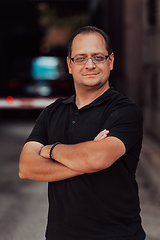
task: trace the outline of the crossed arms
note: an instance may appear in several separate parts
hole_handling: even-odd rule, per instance
[[[56,145],[52,152],[52,156],[56,161],[55,163],[50,159],[49,154],[52,145],[43,146],[43,144],[36,142],[27,142],[24,146],[20,155],[19,174],[20,178],[25,179],[29,179],[33,180],[50,182],[63,180],[69,178],[88,173],[96,172],[107,168],[111,166],[117,159],[124,155],[126,150],[125,146],[122,141],[115,137],[107,137],[108,131],[104,130],[97,135],[93,141],[90,141],[71,145],[61,144]]]

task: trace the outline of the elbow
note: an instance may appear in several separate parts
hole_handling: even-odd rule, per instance
[[[30,172],[25,171],[23,170],[19,170],[19,178],[22,179],[28,179],[32,180],[30,173]],[[34,179],[33,178],[33,180],[34,180]]]
[[[22,160],[20,160],[19,167],[19,177],[22,179],[28,179],[27,174],[27,168],[25,164],[24,164]]]
[[[26,174],[24,172],[22,167],[20,165],[19,167],[19,178],[23,179],[27,179]]]
[[[19,178],[24,179],[26,179],[22,172],[19,171]]]
[[[97,155],[92,156],[89,161],[88,164],[90,172],[94,172],[99,171],[105,168],[104,167],[102,156],[100,156],[96,154]],[[107,169],[107,166],[106,167]]]
[[[102,153],[98,154],[99,153],[95,154],[91,157],[93,158],[90,158],[90,168],[92,171],[93,172],[99,171],[110,167],[112,164],[113,163],[106,158],[108,157],[101,154]]]
[[[30,165],[28,161],[23,153],[21,153],[19,160],[19,178],[22,179],[29,179],[30,169],[29,167]]]
[[[103,169],[104,169],[104,165],[101,157],[98,158],[93,161],[93,166],[92,166],[94,170],[95,171],[99,171]],[[105,168],[108,168],[110,166],[105,166]]]

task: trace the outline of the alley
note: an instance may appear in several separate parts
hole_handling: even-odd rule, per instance
[[[14,119],[6,120],[0,122],[0,143],[1,155],[0,160],[1,164],[0,173],[0,193],[1,191],[0,200],[0,224],[1,240],[44,240],[44,235],[47,218],[48,203],[47,202],[47,183],[36,182],[28,180],[21,180],[18,176],[18,165],[20,152],[26,138],[30,132],[34,124],[34,120],[25,118],[20,120]],[[147,240],[159,240],[160,232],[160,205],[159,207],[160,199],[160,192],[159,187],[160,179],[159,175],[160,171],[159,157],[159,149],[154,142],[145,135],[143,149],[137,173],[137,180],[139,184],[143,224],[144,228],[147,233]]]

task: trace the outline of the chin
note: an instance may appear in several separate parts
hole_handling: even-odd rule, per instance
[[[99,82],[90,81],[86,82],[81,83],[86,86],[94,86],[101,85],[101,83]]]
[[[102,85],[101,81],[98,81],[94,79],[89,78],[91,79],[87,79],[89,80],[87,81],[82,82],[82,83],[84,86],[88,86],[92,87]]]

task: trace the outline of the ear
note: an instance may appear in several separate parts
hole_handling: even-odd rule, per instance
[[[71,60],[68,56],[67,58],[67,62],[69,74],[72,74],[71,64]]]
[[[114,53],[111,53],[111,55],[109,57],[110,71],[113,70],[114,60]]]

